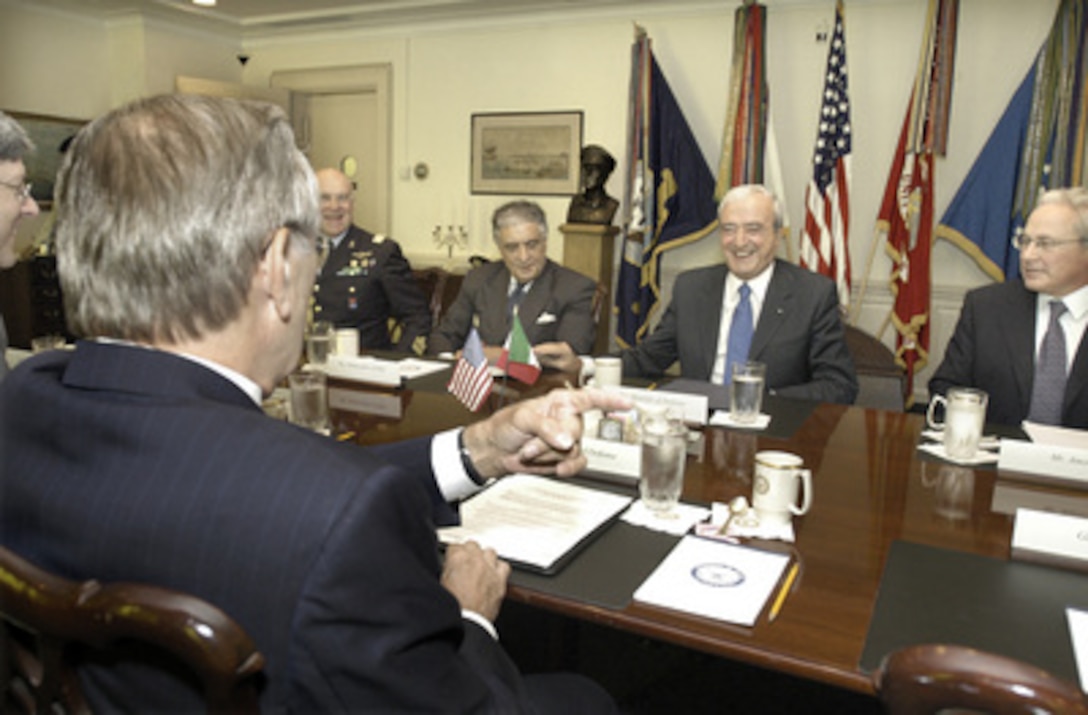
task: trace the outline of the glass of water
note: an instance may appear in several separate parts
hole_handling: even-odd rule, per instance
[[[332,324],[326,321],[315,321],[308,331],[305,338],[307,362],[311,365],[320,366],[327,364],[334,332]]]
[[[766,365],[759,362],[749,361],[745,362],[734,363],[730,387],[730,417],[735,423],[748,424],[755,422],[760,415],[765,382]]]
[[[660,517],[672,517],[682,491],[687,451],[688,431],[682,421],[672,418],[657,418],[648,420],[641,425],[641,455],[639,484],[640,498],[648,510]]]
[[[318,371],[297,371],[288,376],[290,395],[290,422],[315,431],[324,431],[328,429],[328,407],[326,383],[326,374]]]

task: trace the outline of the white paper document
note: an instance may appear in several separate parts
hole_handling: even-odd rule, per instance
[[[1083,611],[1067,607],[1066,611],[1072,643],[1079,676],[1080,686],[1083,691],[1088,692],[1088,611]]]
[[[636,601],[747,626],[753,625],[782,575],[790,558],[786,555],[686,535],[633,595]]]
[[[461,505],[461,526],[438,529],[442,543],[458,543],[473,540],[496,551],[502,558],[542,570],[548,571],[565,555],[601,526],[621,511],[633,500],[629,497],[538,476],[519,474],[505,477]]]

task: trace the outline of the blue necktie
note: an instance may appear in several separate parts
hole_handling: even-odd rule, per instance
[[[1051,311],[1047,330],[1044,336],[1036,364],[1028,420],[1045,424],[1060,425],[1067,374],[1066,346],[1064,333],[1058,320],[1067,309],[1063,302],[1055,300],[1049,303]]]
[[[740,299],[733,312],[727,344],[724,384],[728,386],[731,382],[733,364],[746,362],[748,358],[754,330],[752,309],[750,299],[751,288],[744,282],[739,289]]]

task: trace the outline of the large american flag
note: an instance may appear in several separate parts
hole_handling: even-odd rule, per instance
[[[800,241],[801,262],[804,267],[832,278],[836,283],[840,304],[844,311],[849,307],[851,276],[849,253],[849,199],[851,132],[842,1],[836,3],[835,25],[829,49],[817,139],[813,161],[813,176],[806,188],[805,197],[806,213]]]
[[[481,340],[475,326],[470,331],[463,348],[462,354],[455,367],[447,387],[448,391],[456,397],[471,411],[476,411],[489,395],[493,386],[493,380],[483,349]]]

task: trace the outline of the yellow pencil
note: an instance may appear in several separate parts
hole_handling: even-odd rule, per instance
[[[799,562],[795,561],[792,566],[778,593],[769,613],[768,622],[773,622],[776,618],[781,609],[788,594],[795,580],[799,570]]]

